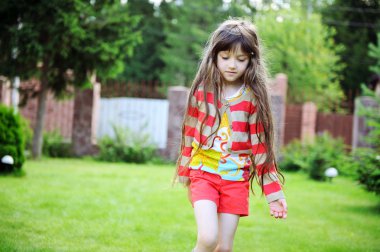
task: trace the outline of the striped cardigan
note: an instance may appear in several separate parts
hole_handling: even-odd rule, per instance
[[[218,108],[221,115],[226,112],[228,119],[231,132],[230,140],[227,144],[227,150],[232,153],[250,155],[252,154],[259,178],[263,176],[264,182],[263,190],[268,203],[285,197],[278,179],[274,164],[268,173],[263,174],[262,169],[266,156],[266,149],[265,144],[259,142],[258,134],[263,134],[263,128],[261,124],[256,122],[256,100],[252,91],[247,87],[246,92],[239,98],[231,102],[221,98],[218,102],[217,106],[214,106],[214,97],[212,91],[208,91],[205,98],[202,85],[191,96],[190,101],[184,123],[185,128],[184,132],[185,138],[184,145],[179,157],[178,175],[184,177],[189,177],[189,165],[193,148],[192,146],[193,140],[198,146],[201,141],[203,144],[202,149],[209,149],[212,144],[213,137],[207,138],[211,133],[216,131],[219,125],[216,110]],[[209,115],[206,119],[202,134],[200,134],[201,121],[205,118],[206,104],[209,104]]]

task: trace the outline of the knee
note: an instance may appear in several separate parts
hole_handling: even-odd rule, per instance
[[[216,234],[199,234],[198,237],[197,241],[198,245],[204,248],[207,248],[207,250],[214,250],[217,245],[218,239]]]
[[[220,246],[222,245],[218,245],[216,249],[215,248],[215,252],[232,252],[232,247],[224,245]]]

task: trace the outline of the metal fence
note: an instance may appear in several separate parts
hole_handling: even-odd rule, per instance
[[[125,98],[101,98],[99,118],[97,128],[97,137],[98,139],[106,135],[113,137],[114,135],[113,125],[123,128],[128,128],[137,138],[145,134],[149,134],[151,141],[162,149],[166,147],[168,122],[168,108],[169,104],[167,100],[159,99],[126,98]]]

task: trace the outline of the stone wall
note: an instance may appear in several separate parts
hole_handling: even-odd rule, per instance
[[[359,97],[355,99],[355,107],[353,124],[352,139],[353,139],[352,144],[352,148],[354,149],[360,147],[371,147],[365,142],[364,137],[368,135],[371,130],[371,128],[368,124],[368,123],[363,116],[360,116],[359,110],[359,106],[369,107],[379,109],[379,104],[372,97],[362,96],[364,97]]]
[[[7,106],[11,106],[11,92],[10,81],[4,78],[0,78],[0,103],[5,105]]]
[[[180,86],[170,87],[168,93],[169,106],[168,127],[168,134],[167,145],[165,153],[167,158],[171,160],[175,160],[177,159],[181,142],[181,133],[183,118],[187,105],[187,101],[189,92],[188,88]]]
[[[285,126],[286,110],[286,98],[288,85],[287,82],[287,76],[284,74],[277,74],[270,87],[271,108],[273,117],[274,129],[275,134],[274,145],[276,156],[280,155],[279,154],[280,150],[284,143]]]
[[[287,79],[286,75],[282,74],[278,74],[272,81],[270,85],[271,107],[274,119],[275,137],[275,146],[277,154],[282,145],[288,144],[292,139],[300,139],[303,141],[312,140],[319,131],[328,131],[335,137],[341,136],[338,128],[344,128],[345,134],[351,129],[347,126],[353,125],[349,115],[344,117],[331,114],[322,116],[318,114],[315,104],[311,103],[306,103],[302,105],[286,105]],[[84,155],[90,155],[97,152],[96,139],[96,127],[99,114],[100,98],[100,83],[93,85],[93,89],[83,90],[78,90],[74,99],[60,100],[56,100],[50,92],[48,96],[44,129],[46,131],[58,130],[65,138],[73,142],[75,154],[79,156]],[[165,155],[172,160],[177,159],[179,147],[181,140],[181,128],[189,90],[184,87],[170,87],[168,95],[169,104],[168,131],[168,137]],[[366,146],[362,140],[362,136],[367,134],[370,129],[365,123],[364,119],[355,114],[354,125],[354,129],[352,133],[352,143],[354,148],[360,146]],[[31,127],[34,127],[37,107],[37,99],[31,98],[26,105],[20,109],[20,113],[31,121]],[[11,99],[10,83],[0,79],[0,102],[9,106],[11,105]],[[363,97],[359,101],[366,106],[372,106],[373,104],[370,99]],[[334,117],[334,125],[324,125],[326,118],[331,118]],[[345,140],[347,145],[351,143],[346,136]],[[348,124],[341,127],[341,123]],[[32,85],[28,81],[27,85]],[[21,86],[26,84],[22,83]]]

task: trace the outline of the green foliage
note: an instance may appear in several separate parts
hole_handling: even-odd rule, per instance
[[[43,138],[43,147],[42,151],[45,156],[54,157],[73,157],[72,146],[72,145],[69,141],[64,139],[62,135],[57,131],[54,131],[50,132],[45,132]]]
[[[359,168],[358,171],[358,181],[365,186],[368,191],[372,191],[379,195],[380,195],[380,153],[368,148],[363,148],[355,150],[356,162]]]
[[[343,78],[340,82],[343,89],[350,102],[353,103],[355,97],[360,91],[360,83],[366,82],[370,75],[369,66],[374,65],[374,60],[368,56],[368,43],[376,43],[376,33],[378,33],[380,28],[380,16],[378,11],[380,8],[380,1],[351,0],[334,0],[321,9],[323,20],[325,24],[335,28],[336,32],[333,39],[338,43],[343,44],[345,49],[338,54],[343,59],[347,67],[342,72]]]
[[[114,137],[108,136],[104,136],[99,142],[100,151],[97,159],[104,161],[120,162],[145,163],[149,161],[155,156],[156,150],[156,146],[150,143],[150,138],[149,134],[144,133],[140,132],[134,132],[127,128],[123,128],[113,125]]]
[[[134,50],[133,55],[127,56],[125,60],[125,65],[127,66],[117,79],[137,82],[144,81],[159,80],[159,75],[165,65],[160,58],[160,49],[163,45],[165,40],[165,35],[162,30],[163,24],[162,16],[155,13],[154,5],[147,0],[129,0],[127,4],[131,15],[136,15],[142,17],[138,25],[135,29],[140,31],[142,40],[141,44],[137,45]]]
[[[3,170],[2,166],[0,170],[1,173],[6,172],[17,172],[21,170],[25,160],[24,153],[24,145],[25,145],[23,133],[20,116],[19,114],[15,114],[12,108],[9,108],[3,105],[0,105],[0,159],[6,155],[12,156],[14,160],[13,170]]]
[[[298,140],[294,140],[283,148],[282,153],[283,158],[282,159],[279,164],[281,170],[288,171],[295,171],[304,170],[308,169],[308,159],[307,161],[308,156],[306,154],[306,150],[307,146],[305,146]]]
[[[39,105],[37,114],[45,114],[45,105],[48,89],[58,97],[64,96],[70,90],[69,86],[84,87],[89,86],[90,78],[97,76],[101,81],[108,77],[114,77],[123,70],[125,55],[131,55],[134,47],[140,40],[139,32],[133,30],[138,22],[138,18],[129,14],[127,5],[115,0],[101,0],[91,1],[75,0],[71,1],[49,0],[30,1],[22,0],[18,1],[4,0],[0,5],[0,74],[9,78],[19,76],[23,79],[38,78],[41,83],[38,98]],[[33,156],[37,159],[41,154],[42,135],[44,122],[37,121],[35,129],[32,152]],[[38,120],[43,120],[44,117],[37,116]]]
[[[340,104],[344,96],[339,84],[340,74],[344,66],[337,54],[342,51],[343,47],[335,43],[332,38],[334,34],[334,30],[322,24],[320,16],[314,13],[306,17],[302,11],[297,9],[290,10],[270,11],[260,11],[255,17],[255,21],[258,28],[259,35],[262,39],[266,49],[268,65],[272,75],[281,72],[287,74],[289,86],[288,100],[293,103],[302,103],[308,101],[313,101],[317,104],[319,111],[336,111],[340,110]]]
[[[380,72],[380,32],[378,33],[377,34],[377,45],[373,44],[374,43],[369,43],[368,48],[368,56],[374,59],[376,62],[371,66],[368,68],[373,72],[379,74]]]
[[[281,169],[287,171],[303,171],[309,174],[310,178],[317,180],[324,180],[325,176],[324,175],[325,170],[330,167],[335,167],[341,175],[354,176],[357,168],[356,164],[354,164],[351,156],[345,152],[345,147],[342,139],[334,139],[329,133],[325,132],[315,138],[314,142],[303,144],[298,140],[293,141],[282,150],[283,158],[279,164]]]
[[[211,32],[216,28],[218,23],[231,16],[239,17],[243,16],[252,15],[254,11],[248,0],[233,0],[228,2],[221,0],[211,0],[207,1],[195,0],[183,0],[179,5],[177,1],[167,2],[161,4],[162,15],[165,21],[164,31],[166,35],[165,45],[161,51],[161,57],[166,66],[160,76],[161,81],[174,85],[190,85],[195,75],[204,46]]]
[[[7,0],[2,2],[0,9],[0,66],[0,74],[9,77],[18,75],[25,79],[32,77],[41,77],[42,82],[46,80],[48,88],[52,90],[58,95],[65,92],[67,85],[83,86],[88,82],[89,74],[95,72],[102,78],[114,76],[122,71],[125,56],[132,53],[133,48],[140,40],[139,32],[132,30],[138,24],[138,18],[129,14],[127,7],[118,1],[99,0],[91,1],[73,0],[75,1],[43,0],[38,1],[31,4],[26,0],[18,1]]]
[[[311,158],[312,160],[312,162],[310,164],[310,170],[309,177],[315,180],[321,181],[325,180],[324,172],[328,166],[327,165],[327,161],[326,159],[321,152],[315,152]]]
[[[174,169],[173,165],[158,165],[114,163],[107,163],[81,159],[56,159],[44,158],[38,161],[28,161],[24,167],[29,177],[21,182],[9,177],[0,179],[0,252],[19,251],[33,251],[37,252],[48,251],[172,252],[191,251],[196,241],[196,223],[191,205],[188,200],[186,189],[179,185],[172,188],[170,182]],[[316,183],[305,180],[305,174],[297,173],[285,173],[286,178],[284,190],[289,208],[288,219],[279,222],[270,215],[268,205],[265,200],[259,193],[250,196],[250,217],[240,219],[239,230],[235,235],[234,252],[271,252],[275,251],[290,252],[374,252],[379,250],[379,232],[380,214],[379,199],[358,187],[355,181],[342,177],[335,178],[333,183]],[[260,190],[258,184],[253,183],[255,193]]]
[[[367,96],[372,97],[373,101],[378,105],[373,107],[367,106],[365,106],[360,103],[357,103],[358,115],[364,117],[367,125],[371,128],[364,140],[373,147],[376,151],[380,153],[380,97],[376,96],[374,92],[369,89],[363,84],[361,85],[363,95]]]
[[[33,132],[31,127],[30,126],[30,121],[25,118],[20,116],[20,123],[24,138],[25,146],[25,150],[27,154],[31,149],[32,145]]]
[[[377,102],[377,107],[366,107],[359,103],[357,103],[358,115],[365,117],[366,124],[371,128],[368,134],[364,139],[372,148],[365,148],[359,149],[355,152],[356,162],[360,168],[359,167],[358,173],[359,177],[358,178],[359,182],[364,185],[369,191],[373,191],[380,196],[380,97],[375,96],[375,93],[362,84],[362,93],[373,98],[373,100]]]

